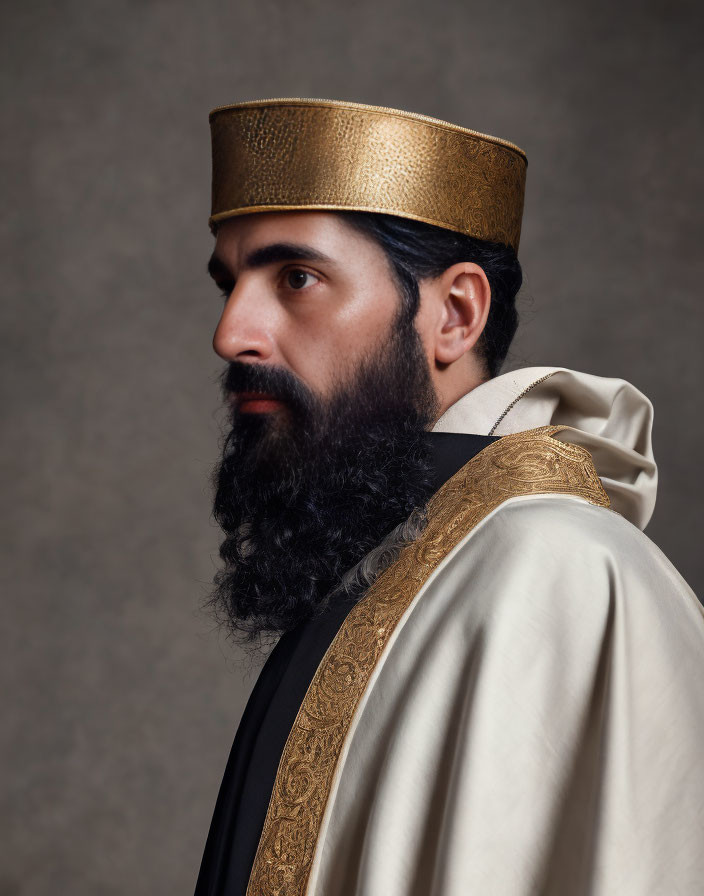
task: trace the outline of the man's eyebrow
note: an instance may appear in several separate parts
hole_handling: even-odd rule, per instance
[[[263,268],[271,264],[287,261],[307,261],[323,263],[334,265],[334,260],[323,253],[306,245],[289,243],[273,243],[254,250],[248,254],[245,258],[242,270]],[[209,260],[207,269],[209,274],[213,279],[231,277],[232,273],[224,262],[214,253]]]

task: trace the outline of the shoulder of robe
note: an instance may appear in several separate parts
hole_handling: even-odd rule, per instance
[[[645,534],[618,513],[573,496],[550,494],[510,498],[493,511],[452,550],[438,575],[438,586],[448,587],[454,596],[453,611],[475,618],[478,613],[489,620],[504,616],[515,619],[549,612],[552,618],[563,622],[588,619],[605,624],[617,605],[632,614],[638,613],[671,625],[675,617],[694,625],[700,638],[704,627],[704,610],[688,584],[658,547]]]

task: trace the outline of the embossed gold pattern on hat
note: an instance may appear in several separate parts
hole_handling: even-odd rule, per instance
[[[241,214],[282,210],[354,210],[385,213],[421,221],[479,238],[518,248],[523,207],[527,161],[524,151],[510,142],[423,115],[382,107],[323,99],[285,98],[245,102],[216,108],[210,114],[213,162],[211,229],[214,233],[220,221]]]

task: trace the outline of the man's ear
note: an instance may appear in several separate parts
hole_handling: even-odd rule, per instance
[[[491,289],[484,270],[474,263],[460,262],[446,269],[440,277],[428,283],[437,314],[431,335],[434,345],[435,360],[440,364],[451,364],[472,349],[478,340],[485,326],[489,313],[491,298]]]

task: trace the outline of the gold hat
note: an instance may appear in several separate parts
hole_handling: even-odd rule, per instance
[[[211,229],[214,234],[220,221],[241,214],[281,210],[353,210],[384,213],[417,220],[518,249],[524,196],[527,161],[525,153],[512,143],[426,116],[383,107],[321,99],[285,98],[244,102],[216,108],[210,112],[213,163]]]

